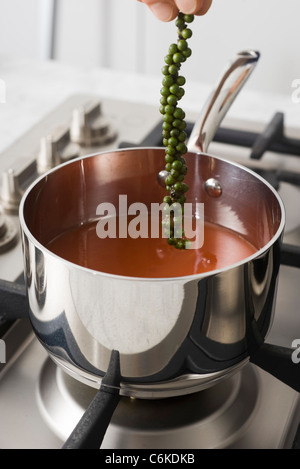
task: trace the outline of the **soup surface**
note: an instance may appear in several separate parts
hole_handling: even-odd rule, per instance
[[[178,250],[172,246],[168,246],[166,238],[133,238],[129,237],[123,238],[113,238],[109,237],[102,239],[98,237],[96,229],[97,222],[92,222],[63,233],[48,244],[47,248],[58,256],[75,264],[94,270],[117,275],[148,278],[158,278],[186,276],[227,267],[248,257],[258,250],[246,240],[234,232],[214,224],[204,222],[204,242],[202,248],[194,249]]]

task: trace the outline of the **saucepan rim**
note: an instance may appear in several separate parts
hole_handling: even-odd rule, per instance
[[[60,164],[41,175],[26,189],[21,199],[19,210],[19,218],[22,230],[29,240],[38,248],[42,251],[46,251],[48,255],[73,268],[76,268],[88,273],[99,276],[104,276],[108,278],[116,278],[124,280],[142,282],[168,282],[192,280],[196,278],[206,278],[235,268],[250,262],[254,259],[258,258],[266,252],[276,241],[281,235],[284,229],[286,217],[285,214],[285,208],[282,200],[277,191],[273,188],[271,184],[261,176],[245,166],[225,158],[208,153],[193,153],[196,155],[202,155],[219,160],[236,167],[250,174],[263,183],[273,193],[276,198],[281,211],[281,218],[279,226],[276,232],[269,242],[253,254],[245,258],[240,261],[222,268],[202,273],[198,273],[185,276],[165,277],[143,277],[127,276],[99,271],[78,265],[63,258],[54,253],[46,247],[34,237],[27,225],[24,215],[24,207],[28,196],[35,186],[42,180],[46,178],[51,174],[58,171],[63,167],[85,159],[112,153],[145,150],[163,150],[163,147],[153,147],[131,147],[119,149],[118,148],[111,150],[84,155]]]

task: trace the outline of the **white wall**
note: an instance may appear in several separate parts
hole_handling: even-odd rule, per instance
[[[55,58],[59,60],[80,65],[91,66],[98,65],[128,71],[145,72],[143,57],[146,31],[144,25],[149,14],[144,6],[133,0],[58,0]]]
[[[260,62],[247,87],[254,89],[272,91],[291,94],[291,82],[300,76],[300,30],[299,26],[300,10],[299,0],[233,0],[215,0],[209,13],[203,17],[196,18],[192,26],[194,34],[190,42],[194,55],[182,66],[183,74],[190,79],[211,83],[215,81],[223,67],[235,53],[245,48],[254,48],[260,51],[262,55]],[[66,63],[92,67],[100,65],[114,69],[155,75],[160,74],[163,58],[167,51],[169,44],[176,39],[176,26],[172,23],[161,23],[150,13],[146,7],[135,0],[57,0],[57,16],[55,42],[55,58]],[[47,54],[47,39],[49,35],[47,24],[51,11],[51,0],[0,0],[0,55],[4,53],[27,57],[44,58]]]
[[[0,0],[0,55],[10,55],[23,58],[37,58],[43,60],[49,56],[51,48],[51,23],[53,11],[54,0]]]

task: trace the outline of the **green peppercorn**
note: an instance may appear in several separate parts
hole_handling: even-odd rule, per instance
[[[170,137],[168,140],[168,145],[172,147],[176,147],[178,143],[178,140],[174,137]]]
[[[182,173],[180,174],[186,175],[187,173],[187,166],[184,164],[183,164],[180,171]]]
[[[185,22],[184,17],[181,17],[179,15],[175,23],[176,27],[181,30],[182,29],[185,27]]]
[[[183,119],[183,121],[180,121],[180,124],[178,128],[180,131],[184,131],[186,127],[186,123]]]
[[[173,54],[172,59],[175,64],[177,64],[184,61],[184,55],[180,52],[175,52],[177,53]]]
[[[163,119],[165,122],[172,123],[174,119],[172,115],[170,114],[164,114]]]
[[[165,97],[169,97],[168,96],[170,92],[168,87],[164,86],[163,86],[160,91],[161,95]]]
[[[179,92],[180,88],[178,84],[174,84],[170,86],[169,91],[170,92],[175,95],[178,96],[179,94]]]
[[[173,116],[178,119],[183,119],[185,118],[185,114],[183,110],[182,109],[177,107],[173,113]]]
[[[177,137],[180,142],[185,142],[187,138],[187,134],[186,133],[184,130],[181,130],[179,133],[178,137]]]
[[[172,203],[172,200],[170,196],[166,196],[163,198],[163,202],[168,204],[169,205],[173,204]]]
[[[169,145],[169,138],[166,143],[166,145],[164,143],[164,146],[166,146],[165,152],[169,155],[174,156],[176,152],[176,147],[175,149],[173,145]]]
[[[176,106],[178,101],[177,97],[174,95],[170,94],[167,98],[167,103],[171,105]]]
[[[170,87],[172,84],[173,86],[174,80],[171,75],[167,75],[163,77],[162,84],[167,87]]]
[[[184,39],[179,39],[177,43],[177,47],[179,51],[183,51],[187,49],[188,45],[186,40]]]
[[[188,185],[185,183],[180,183],[182,184],[182,188],[183,192],[187,192],[188,190]]]
[[[184,247],[184,240],[180,239],[177,239],[175,244],[175,248],[179,249],[183,249]]]
[[[178,129],[174,128],[172,128],[170,132],[170,136],[177,138],[180,134],[180,131]]]
[[[169,54],[171,55],[177,52],[178,52],[178,48],[177,44],[173,43],[175,44],[171,44],[169,48]]]
[[[170,45],[168,52],[164,59],[166,64],[161,68],[163,75],[161,93],[160,106],[159,110],[163,117],[162,131],[163,135],[163,144],[165,148],[165,169],[168,174],[165,180],[166,190],[169,195],[165,196],[163,200],[167,205],[166,210],[171,206],[181,205],[181,217],[183,213],[183,205],[186,200],[185,193],[188,189],[187,184],[183,182],[187,171],[187,167],[186,162],[183,156],[187,151],[186,143],[187,136],[185,130],[186,126],[185,117],[185,113],[182,108],[177,106],[178,102],[185,94],[183,87],[186,81],[182,75],[179,75],[179,71],[182,65],[192,53],[187,41],[192,35],[192,31],[186,26],[194,20],[194,15],[187,15],[180,12],[177,18],[176,23],[178,37],[177,42]],[[175,239],[174,234],[175,230],[174,224],[182,221],[182,217],[178,220],[178,216],[173,213],[165,219],[163,232],[168,239],[168,243],[178,249],[185,249],[190,244],[184,237],[184,230],[179,228],[182,237],[178,237],[178,226]]]
[[[165,162],[168,163],[173,163],[174,161],[174,157],[172,155],[166,154],[165,157]]]
[[[179,198],[178,197],[178,202],[182,204],[186,202],[186,198],[184,195],[182,196]]]
[[[183,22],[190,23],[192,23],[194,21],[194,17],[193,15],[185,14],[183,16]]]
[[[180,161],[176,160],[172,163],[172,168],[178,171],[180,171],[181,170],[183,165],[182,164]]]
[[[178,76],[176,79],[176,83],[181,86],[183,86],[186,82],[185,78],[182,76]]]
[[[176,181],[177,179],[180,175],[179,171],[174,169],[172,169],[170,170],[170,174]]]
[[[177,192],[183,192],[183,183],[177,182],[173,185],[174,190]]]
[[[187,152],[187,148],[184,142],[179,142],[176,147],[176,150],[181,153],[184,154]]]
[[[171,130],[172,128],[172,127],[171,123],[165,122],[163,122],[162,126],[164,130]]]
[[[168,73],[173,76],[177,76],[179,71],[178,66],[173,64],[169,66],[168,69]]]
[[[175,179],[170,175],[168,175],[165,180],[166,185],[170,185],[171,186],[175,183]]]
[[[189,28],[185,28],[185,29],[181,31],[181,34],[184,39],[188,39],[192,37],[192,32]]]
[[[190,57],[192,55],[192,51],[189,47],[183,51],[182,52],[182,53],[186,59],[187,58]]]
[[[177,93],[177,97],[180,99],[184,96],[185,92],[185,90],[181,87],[179,87],[179,89]]]
[[[166,54],[164,61],[165,59],[165,62],[167,65],[171,65],[173,62],[173,55],[175,54],[171,55],[173,54],[168,54],[167,56]]]
[[[176,106],[166,105],[164,108],[164,112],[168,113],[169,114],[173,115],[176,108],[174,107]]]
[[[174,119],[173,122],[173,127],[174,127],[180,130],[180,128],[182,125],[182,121],[179,119]]]

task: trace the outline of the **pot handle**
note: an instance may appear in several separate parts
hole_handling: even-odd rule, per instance
[[[101,445],[112,416],[120,400],[120,359],[118,351],[113,350],[111,354],[110,362],[106,373],[102,380],[100,389],[97,393],[84,414],[71,434],[61,449],[99,449]]]
[[[256,346],[250,354],[250,362],[251,362],[292,388],[298,392],[300,392],[300,360],[298,364],[297,350],[296,349],[265,343],[263,341],[259,334],[256,326],[252,323],[252,330],[254,337]],[[299,358],[300,356],[300,349],[299,351]]]
[[[296,350],[292,349],[265,343],[250,357],[250,361],[292,388],[298,392],[300,392],[300,363],[293,362],[293,354]]]
[[[188,142],[188,151],[196,153],[206,153],[209,145],[227,112],[234,100],[254,69],[260,56],[259,52],[252,50],[247,50],[239,53],[226,69],[214,90],[209,97],[203,108],[197,121],[194,126]]]

